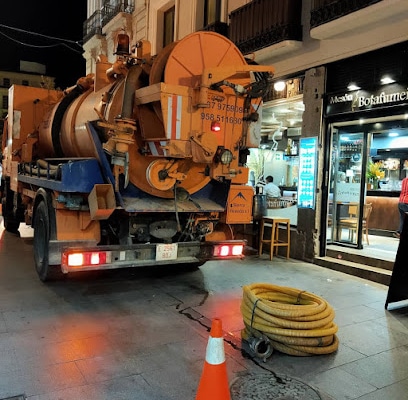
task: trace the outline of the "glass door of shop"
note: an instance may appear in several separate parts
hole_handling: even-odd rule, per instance
[[[365,138],[366,134],[364,132],[352,133],[347,132],[347,127],[338,128],[332,127],[332,147],[329,186],[329,195],[326,239],[328,243],[345,245],[358,248],[362,248],[362,220],[359,216],[363,214],[364,195],[366,154]]]

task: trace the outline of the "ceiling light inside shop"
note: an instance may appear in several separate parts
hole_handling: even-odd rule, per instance
[[[400,135],[396,132],[391,132],[387,135],[390,137],[397,137]]]
[[[361,87],[360,87],[354,83],[350,83],[347,87],[349,91],[352,91],[361,89]]]
[[[284,90],[286,86],[286,83],[283,81],[278,81],[274,83],[274,87],[275,91],[278,91],[279,92]]]
[[[383,76],[385,77],[381,78],[381,83],[384,84],[388,84],[393,83],[396,81],[389,76]]]

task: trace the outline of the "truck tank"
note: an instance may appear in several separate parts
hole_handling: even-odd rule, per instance
[[[235,96],[234,89],[228,86],[204,99],[204,104],[199,104],[199,89],[202,85],[202,75],[206,69],[235,66],[228,83],[245,87],[251,83],[249,71],[235,72],[248,64],[241,53],[227,38],[213,32],[197,32],[167,47],[156,57],[152,58],[143,47],[144,43],[138,44],[147,64],[132,65],[117,73],[111,69],[105,71],[115,80],[102,88],[94,87],[89,78],[85,78],[74,88],[68,91],[66,97],[53,107],[39,128],[39,157],[97,157],[93,139],[86,125],[89,121],[102,120],[98,127],[99,135],[107,152],[118,160],[114,168],[116,177],[121,174],[137,188],[156,197],[174,198],[174,187],[176,183],[191,195],[201,189],[213,178],[228,177],[241,173],[238,164],[239,159],[237,149],[248,144],[242,142],[241,131],[232,125],[237,120],[242,126],[244,114],[244,99]],[[213,170],[208,173],[208,166],[213,164],[218,149],[231,150],[232,160],[227,173]],[[219,131],[212,130],[211,123],[218,121],[222,127]],[[242,180],[246,182],[246,175]]]

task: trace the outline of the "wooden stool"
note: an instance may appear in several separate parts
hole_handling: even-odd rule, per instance
[[[259,246],[259,255],[262,255],[262,248],[264,243],[270,243],[270,260],[272,260],[274,253],[278,255],[278,247],[287,247],[287,253],[286,258],[289,258],[290,248],[290,218],[272,217],[263,217],[261,221],[260,229]],[[286,225],[287,235],[287,241],[279,240],[279,224]],[[271,224],[271,239],[264,239],[264,232],[265,224]]]

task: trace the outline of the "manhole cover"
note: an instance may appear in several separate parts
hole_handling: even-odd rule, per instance
[[[284,375],[280,375],[273,373],[252,374],[244,373],[246,374],[235,379],[231,386],[231,395],[233,400],[281,400],[324,400],[317,391],[308,385],[294,378]]]

